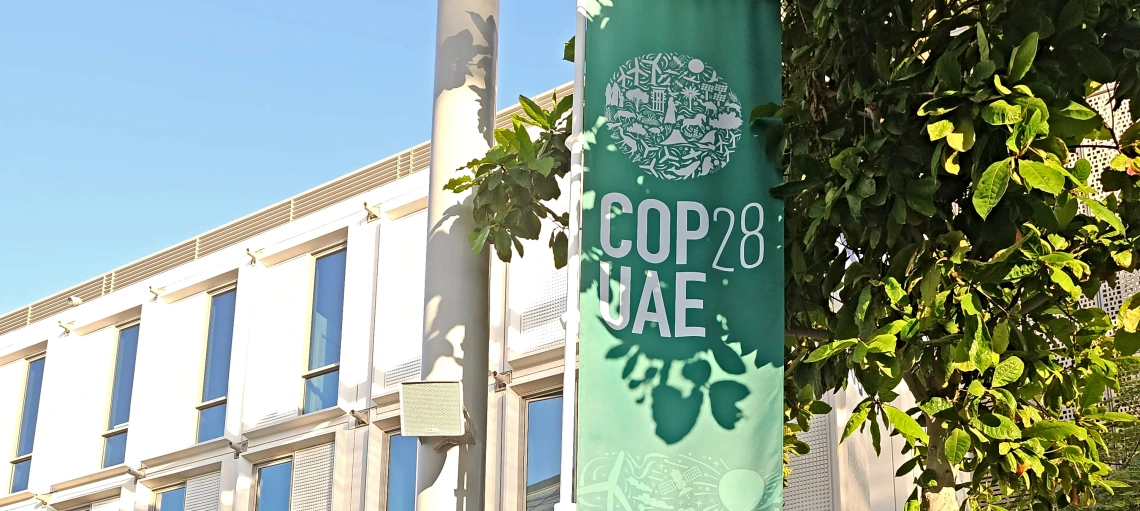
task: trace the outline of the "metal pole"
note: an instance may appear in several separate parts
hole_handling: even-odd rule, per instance
[[[577,0],[576,23],[572,123],[572,131],[567,143],[571,151],[571,165],[569,187],[570,198],[568,240],[567,286],[566,337],[564,353],[563,405],[560,486],[560,497],[555,511],[573,511],[577,507],[572,501],[575,465],[576,416],[577,352],[581,313],[579,303],[581,266],[581,215],[583,164],[583,133],[585,31],[586,25],[584,0]]]
[[[426,262],[424,334],[422,348],[421,378],[426,381],[463,381],[464,404],[475,428],[474,444],[439,447],[433,438],[419,444],[417,455],[417,509],[421,511],[472,511],[484,508],[488,389],[489,297],[489,262],[486,250],[477,255],[472,252],[467,238],[475,227],[470,218],[472,194],[454,194],[442,188],[463,164],[484,154],[492,146],[495,109],[498,0],[438,0],[438,4]]]

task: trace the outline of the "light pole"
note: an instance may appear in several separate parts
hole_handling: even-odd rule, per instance
[[[459,166],[486,153],[493,143],[497,39],[499,0],[438,0],[438,4],[426,262],[424,334],[423,338],[421,376],[424,381],[463,381],[464,404],[475,429],[474,443],[439,448],[431,438],[419,445],[417,456],[417,511],[460,511],[481,510],[484,506],[488,385],[489,301],[489,250],[477,255],[472,252],[467,238],[474,227],[471,219],[472,193],[455,194],[442,189]]]

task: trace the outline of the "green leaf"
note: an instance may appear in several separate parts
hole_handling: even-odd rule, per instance
[[[545,129],[550,129],[551,126],[543,109],[532,100],[520,94],[519,101],[525,114],[532,120],[534,124]]]
[[[1075,424],[1068,422],[1049,420],[1045,420],[1036,423],[1024,430],[1024,436],[1032,438],[1041,438],[1046,440],[1055,441],[1062,440],[1070,436],[1074,436],[1081,440],[1085,439],[1086,435],[1086,430]]]
[[[872,402],[871,398],[866,398],[856,406],[845,426],[841,439],[841,442],[852,434],[863,425],[867,418],[870,411]]]
[[[990,47],[987,36],[983,28],[981,23],[977,23],[976,26],[977,42],[980,56],[983,61],[990,60]]]
[[[897,305],[906,294],[900,283],[893,277],[888,277],[884,285],[888,298],[893,305]]]
[[[825,415],[831,412],[832,406],[823,401],[816,400],[809,405],[808,409],[812,414],[817,415]]]
[[[575,36],[572,36],[564,45],[564,49],[563,60],[569,62],[575,62]]]
[[[1004,100],[1000,99],[985,105],[981,112],[982,117],[984,121],[991,125],[1009,125],[1014,124],[1022,120],[1023,116],[1023,111],[1022,107],[1010,104]]]
[[[1114,336],[1114,344],[1117,352],[1122,356],[1130,356],[1136,353],[1140,348],[1140,332],[1127,332],[1119,329]]]
[[[962,309],[966,314],[976,316],[982,314],[982,306],[979,298],[974,293],[968,293],[962,297],[961,303]]]
[[[555,264],[555,268],[558,269],[565,267],[568,261],[568,238],[565,231],[559,230],[555,236],[551,248],[553,249],[553,253]]]
[[[989,438],[1001,440],[1015,440],[1022,438],[1022,433],[1019,427],[1009,418],[1003,415],[990,413],[984,413],[973,419],[969,423]]]
[[[973,120],[974,119],[965,112],[958,116],[954,124],[954,128],[946,137],[947,144],[956,151],[963,152],[970,150],[973,146],[975,142],[975,134]]]
[[[963,460],[970,449],[972,442],[970,435],[964,430],[955,428],[945,440],[944,451],[948,460],[955,466],[959,465]]]
[[[1021,376],[1024,370],[1024,362],[1015,355],[1004,360],[995,368],[992,381],[992,387],[1003,387],[1018,380]]]
[[[862,290],[860,294],[855,312],[856,321],[861,324],[865,317],[866,312],[870,302],[871,288],[870,286],[866,286]]]
[[[554,157],[546,156],[530,162],[529,167],[545,177],[548,177],[555,163]]]
[[[817,348],[807,357],[806,362],[812,363],[827,359],[855,345],[858,341],[855,339],[847,339],[826,344]]]
[[[939,116],[954,110],[963,104],[963,99],[956,96],[946,96],[930,100],[921,105],[917,113],[920,116]]]
[[[1130,296],[1123,301],[1117,315],[1117,326],[1125,331],[1130,333],[1137,332],[1140,325],[1140,292]]]
[[[488,225],[474,230],[469,237],[469,241],[472,246],[473,252],[477,254],[481,252],[485,245],[491,229]]]
[[[782,108],[782,105],[775,103],[767,103],[756,106],[752,109],[750,115],[750,120],[764,119],[776,117],[776,113]]]
[[[1011,171],[1012,157],[992,164],[983,172],[974,190],[972,202],[975,209],[984,220],[998,203],[1007,189]]]
[[[926,432],[918,422],[904,412],[890,405],[883,405],[883,408],[891,425],[901,433],[909,437],[920,440],[924,443],[930,441]]]
[[[1102,414],[1104,420],[1111,422],[1137,422],[1138,420],[1136,417],[1130,414],[1121,412],[1115,412],[1109,411]]]
[[[1038,47],[1039,34],[1036,32],[1032,32],[1014,49],[1011,55],[1009,63],[1009,71],[1008,76],[1014,82],[1020,81],[1029,71],[1035,58]]]
[[[985,388],[983,383],[979,380],[972,380],[967,389],[967,392],[971,395],[975,397],[981,397],[985,392]]]
[[[1093,213],[1096,218],[1107,223],[1115,229],[1120,235],[1125,235],[1125,228],[1120,218],[1103,204],[1097,200],[1079,195],[1076,197],[1084,202]]]
[[[1070,0],[1062,9],[1056,24],[1056,32],[1060,34],[1079,27],[1082,25],[1084,17],[1084,5],[1087,0]]]
[[[993,352],[1000,355],[1005,352],[1008,346],[1010,334],[1010,329],[1007,321],[1001,321],[994,326],[991,343]]]
[[[946,399],[941,397],[932,397],[927,401],[917,406],[929,415],[934,415],[942,411],[954,407],[953,403]]]
[[[1027,160],[1019,160],[1019,175],[1025,180],[1025,184],[1032,188],[1038,189],[1046,192],[1054,196],[1059,194],[1064,188],[1065,178],[1059,171],[1043,163]]]
[[[1086,106],[1072,101],[1069,101],[1064,107],[1055,110],[1051,110],[1051,113],[1063,117],[1079,120],[1087,120],[1096,118],[1098,114],[1093,110]]]
[[[1130,162],[1130,158],[1123,154],[1117,154],[1110,162],[1110,168],[1119,171],[1124,171],[1128,166]]]
[[[874,335],[868,342],[866,349],[868,353],[894,353],[897,341],[897,337],[894,335],[886,334]]]
[[[927,125],[927,130],[931,141],[935,141],[944,138],[954,130],[954,123],[948,119],[943,119]]]
[[[958,60],[958,51],[948,51],[941,56],[936,63],[935,70],[938,79],[945,88],[942,90],[956,90],[961,88],[962,82],[962,70]]]

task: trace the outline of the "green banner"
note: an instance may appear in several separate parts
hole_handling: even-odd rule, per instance
[[[579,509],[637,511],[653,509],[750,511],[782,509],[783,341],[783,205],[767,191],[780,182],[778,173],[765,151],[764,135],[748,128],[748,114],[753,106],[780,101],[780,10],[776,0],[615,0],[593,12],[586,31],[585,152],[583,240],[576,497]]]

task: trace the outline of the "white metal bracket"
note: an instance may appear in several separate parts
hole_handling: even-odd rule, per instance
[[[234,452],[234,459],[239,459],[240,455],[248,450],[248,440],[244,440],[236,443],[232,441],[229,442],[229,446]]]
[[[366,201],[363,205],[365,211],[367,215],[366,222],[370,222],[381,219],[381,205],[378,204],[370,206]]]

